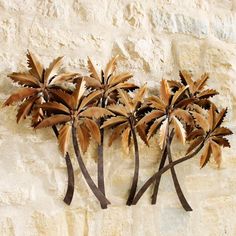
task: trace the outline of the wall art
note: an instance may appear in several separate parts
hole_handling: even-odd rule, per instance
[[[219,109],[211,98],[219,93],[215,90],[208,88],[206,84],[210,76],[206,72],[196,81],[188,71],[179,71],[179,80],[160,80],[160,89],[150,96],[146,96],[147,88],[146,84],[140,87],[131,82],[132,73],[128,72],[118,73],[116,69],[118,56],[113,57],[101,71],[97,70],[92,62],[88,57],[88,73],[84,75],[76,72],[62,72],[62,57],[58,57],[45,69],[33,53],[27,52],[28,72],[15,72],[7,76],[20,87],[5,101],[4,106],[17,104],[18,108],[16,119],[17,123],[23,121],[26,117],[30,117],[34,129],[50,127],[58,140],[58,146],[66,162],[68,178],[67,190],[65,195],[64,202],[70,205],[73,198],[75,182],[74,173],[71,157],[75,155],[83,177],[103,210],[111,203],[106,195],[104,176],[104,164],[106,153],[104,153],[104,135],[110,135],[108,144],[110,147],[117,138],[121,139],[122,151],[128,154],[130,149],[134,149],[134,165],[133,176],[130,189],[127,189],[128,197],[126,201],[127,206],[136,204],[146,191],[153,185],[151,203],[156,204],[162,174],[170,170],[176,192],[181,204],[186,211],[192,210],[184,195],[175,170],[175,166],[194,157],[199,154],[200,167],[203,168],[209,161],[211,157],[219,168],[222,160],[222,147],[230,147],[230,142],[224,137],[233,134],[231,130],[221,125],[227,113],[227,108]],[[156,172],[138,189],[140,161],[138,136],[148,147],[150,138],[157,134],[161,152],[160,163]],[[83,159],[92,138],[97,145],[97,184],[92,178]],[[187,147],[186,156],[178,158],[173,158],[171,144],[176,141]],[[69,153],[69,146],[73,146],[74,153]]]

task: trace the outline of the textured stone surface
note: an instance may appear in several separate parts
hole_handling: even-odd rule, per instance
[[[122,0],[56,0],[0,0],[0,94],[1,104],[8,94],[16,88],[6,79],[6,75],[12,71],[25,70],[26,66],[25,52],[28,48],[40,56],[43,63],[47,65],[54,56],[65,55],[64,62],[67,69],[84,72],[88,55],[99,64],[104,65],[113,54],[120,53],[119,71],[129,70],[134,73],[134,81],[141,85],[146,81],[150,89],[149,93],[154,93],[162,78],[177,78],[179,69],[190,69],[197,78],[202,72],[209,71],[211,78],[209,85],[219,91],[221,95],[214,99],[221,106],[228,106],[229,110],[225,123],[235,132],[236,128],[236,37],[235,18],[236,0],[148,0],[144,1]],[[133,150],[129,156],[123,154],[118,140],[111,148],[105,147],[105,171],[107,196],[114,203],[106,210],[102,210],[85,183],[74,159],[76,188],[74,200],[70,206],[66,206],[62,201],[65,191],[67,178],[65,163],[58,150],[56,140],[49,128],[35,132],[30,128],[30,121],[26,120],[20,126],[15,123],[16,108],[11,107],[0,110],[0,235],[7,236],[95,236],[200,236],[236,236],[236,157],[236,141],[235,136],[230,137],[232,148],[224,150],[222,167],[218,170],[213,163],[200,170],[198,157],[177,167],[177,173],[187,198],[194,211],[189,213],[182,209],[175,192],[170,174],[165,174],[162,179],[157,206],[150,205],[150,197],[151,191],[147,192],[139,204],[133,207],[124,206],[133,173]],[[156,169],[159,161],[160,151],[157,144],[158,137],[154,137],[151,141],[149,150],[140,140],[141,157],[140,186]],[[96,148],[93,144],[84,157],[86,164],[94,179],[96,179]],[[179,157],[182,152],[177,145],[173,147],[175,158]]]

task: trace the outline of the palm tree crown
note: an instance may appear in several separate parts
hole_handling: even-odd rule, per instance
[[[185,143],[186,136],[186,132],[182,123],[183,122],[189,125],[192,125],[192,115],[184,108],[192,101],[185,96],[186,89],[187,91],[188,86],[183,86],[178,89],[174,94],[172,94],[168,83],[165,79],[161,81],[160,95],[148,97],[145,102],[145,106],[150,106],[152,109],[152,111],[144,116],[138,123],[138,125],[149,124],[150,127],[147,134],[147,138],[150,139],[160,128],[160,136],[159,143],[162,150],[165,146],[166,142],[167,132],[169,129],[169,125],[173,125],[176,137],[183,143]]]
[[[27,55],[29,71],[26,73],[17,73],[15,72],[9,75],[8,75],[10,79],[24,87],[19,89],[15,92],[5,101],[4,106],[11,105],[16,102],[23,102],[19,107],[17,115],[17,122],[21,121],[21,120],[26,118],[32,111],[32,125],[34,126],[38,124],[42,120],[43,116],[42,110],[39,108],[35,108],[34,104],[41,104],[49,99],[51,89],[59,88],[63,88],[63,82],[72,80],[79,74],[75,73],[58,73],[60,68],[62,64],[62,57],[59,57],[52,61],[48,68],[45,69],[35,56],[32,53],[28,52]]]
[[[85,95],[86,90],[85,83],[84,79],[78,79],[77,81],[76,88],[72,94],[69,94],[63,91],[59,90],[51,90],[53,97],[57,99],[58,102],[49,102],[39,105],[40,108],[54,114],[51,116],[46,118],[35,127],[40,128],[61,124],[63,125],[59,131],[59,145],[62,152],[66,153],[68,149],[69,139],[71,132],[71,125],[75,125],[77,129],[78,135],[81,145],[82,151],[86,152],[89,142],[91,135],[97,143],[100,143],[100,133],[99,128],[95,120],[106,115],[113,115],[111,112],[103,108],[98,107],[94,107],[92,103],[101,96],[101,92],[99,91],[92,92],[86,96]]]
[[[183,70],[179,72],[180,80],[180,82],[173,80],[169,80],[168,83],[171,89],[174,91],[178,90],[180,87],[184,86],[188,86],[187,92],[186,95],[187,96],[194,99],[194,103],[199,105],[202,107],[209,109],[212,103],[213,102],[208,99],[220,93],[213,89],[208,89],[206,88],[206,84],[209,78],[209,74],[207,73],[202,74],[200,78],[199,79],[195,81],[192,78],[192,76],[189,71]]]
[[[191,143],[187,151],[187,154],[191,153],[195,149],[202,143],[204,142],[204,146],[202,154],[200,160],[200,167],[204,167],[210,159],[210,156],[213,155],[215,161],[219,168],[222,158],[221,147],[230,147],[229,141],[223,136],[232,135],[232,131],[227,128],[221,126],[222,123],[227,112],[227,109],[224,109],[219,112],[218,113],[216,108],[213,104],[210,109],[204,114],[200,114],[196,112],[191,112],[194,118],[196,123],[196,129],[191,132],[188,136],[187,141],[188,139]]]
[[[119,137],[122,132],[122,143],[124,150],[126,153],[129,151],[129,147],[131,139],[131,135],[132,129],[136,128],[141,139],[148,145],[145,133],[145,125],[138,125],[137,127],[137,122],[142,118],[141,114],[139,113],[146,89],[146,86],[142,86],[136,93],[133,98],[126,92],[118,88],[119,99],[119,103],[107,106],[107,109],[116,115],[116,116],[110,118],[106,120],[102,126],[102,128],[107,128],[112,127],[113,131],[110,137],[109,142],[109,147],[113,142],[113,141]]]
[[[102,96],[101,97],[103,101],[102,103],[111,104],[116,102],[118,98],[117,97],[117,89],[133,90],[139,87],[135,85],[135,84],[127,82],[133,76],[131,73],[127,72],[122,73],[118,74],[113,74],[115,73],[116,65],[117,60],[119,56],[117,55],[110,60],[106,66],[104,71],[102,70],[101,69],[101,73],[98,73],[89,57],[88,60],[88,69],[90,73],[89,77],[86,76],[85,79],[87,87],[93,89],[98,90],[102,92]],[[106,104],[102,104],[103,107]]]

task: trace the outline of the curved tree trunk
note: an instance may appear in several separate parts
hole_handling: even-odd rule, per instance
[[[127,205],[131,205],[135,195],[137,187],[138,180],[139,174],[139,152],[137,138],[134,126],[133,125],[133,121],[130,122],[131,126],[131,130],[133,138],[134,143],[135,157],[135,163],[133,179],[131,187],[130,192],[128,199],[126,203]]]
[[[102,193],[106,196],[105,193],[104,173],[103,149],[104,149],[104,129],[102,129],[100,130],[101,134],[101,143],[98,147],[98,161],[97,165],[98,183],[98,187]],[[103,109],[105,106],[105,101],[103,97],[101,105]],[[103,118],[101,118],[100,122],[100,126],[101,126],[103,122]],[[101,204],[102,209],[107,208],[107,205],[102,206]]]
[[[135,205],[146,191],[156,179],[156,178],[160,176],[168,170],[176,165],[181,163],[187,160],[192,158],[201,150],[204,145],[204,142],[202,142],[195,151],[186,156],[174,161],[170,163],[164,167],[159,171],[155,173],[152,177],[149,178],[137,193],[135,196],[133,201],[132,204]]]
[[[161,175],[157,177],[155,183],[153,193],[151,199],[152,199],[151,204],[156,204],[157,196],[159,188],[161,177]],[[165,144],[165,147],[162,153],[161,160],[158,171],[159,171],[164,167],[167,156],[167,148]],[[174,134],[173,130],[170,135],[170,142],[171,144]],[[169,127],[167,128],[169,129]],[[167,131],[169,132],[169,130]]]
[[[151,199],[152,198],[151,204],[156,204],[157,196],[159,188],[161,177],[161,175],[156,178],[153,192]],[[161,160],[158,171],[160,171],[164,166],[167,156],[167,153],[166,146],[162,153]]]
[[[183,207],[186,211],[192,211],[192,209],[190,205],[188,203],[183,193],[178,180],[174,167],[172,167],[171,169],[170,167],[171,173],[177,195]],[[159,167],[159,171],[163,168],[167,157],[168,156],[169,163],[173,162],[172,157],[171,150],[170,146],[173,139],[174,134],[173,129],[169,135],[169,126],[168,128],[167,145],[166,145],[164,150],[162,154],[161,162]],[[156,201],[159,187],[160,181],[162,175],[159,175],[156,180],[152,197],[152,204],[156,204]]]
[[[66,161],[67,169],[68,179],[68,183],[67,190],[65,196],[63,200],[66,204],[70,205],[71,202],[73,198],[74,192],[74,176],[72,163],[68,152],[67,152],[65,157]]]
[[[76,131],[76,129],[74,125],[72,125],[72,136],[74,149],[77,159],[79,165],[83,176],[84,176],[86,183],[87,183],[94,194],[99,201],[101,205],[102,206],[106,206],[106,208],[108,204],[110,204],[109,200],[107,200],[107,199],[104,195],[98,188],[95,184],[88,172],[82,159],[79,148],[77,140]]]
[[[68,180],[67,190],[63,201],[68,205],[70,205],[73,198],[74,192],[74,172],[72,163],[68,152],[67,152],[65,157],[66,163],[67,168]],[[59,134],[59,133],[56,126],[54,125],[52,128],[57,138]]]
[[[98,174],[98,187],[102,193],[103,193],[105,197],[106,196],[105,194],[105,190],[104,175],[104,171],[103,154],[104,137],[104,129],[101,129],[101,143],[98,147],[98,164],[97,168]],[[101,206],[103,209],[107,208],[107,204],[105,205],[101,205]]]
[[[192,211],[192,209],[190,205],[188,203],[183,193],[178,180],[174,167],[171,167],[170,169],[176,192],[181,203],[183,207],[186,211]],[[171,145],[171,136],[170,138],[168,134],[167,141],[167,148],[166,146],[168,158],[170,164],[174,161],[172,160]]]

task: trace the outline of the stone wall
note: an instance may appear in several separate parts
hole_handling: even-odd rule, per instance
[[[103,66],[113,54],[120,54],[122,59],[119,64],[119,71],[130,71],[134,73],[134,80],[140,85],[147,81],[150,93],[154,93],[162,78],[177,78],[179,69],[189,69],[197,76],[206,71],[210,73],[209,85],[220,91],[220,95],[215,99],[221,107],[228,106],[229,110],[225,124],[235,132],[236,128],[236,109],[236,0],[148,0],[142,1],[115,0],[0,0],[0,95],[1,103],[15,88],[6,77],[8,73],[26,69],[25,50],[30,49],[39,56],[44,64],[49,63],[51,59],[63,54],[66,69],[85,71],[87,55]],[[107,195],[113,204],[106,211],[101,209],[85,183],[74,159],[76,179],[76,193],[71,206],[65,205],[62,200],[64,195],[67,181],[65,162],[57,148],[57,143],[50,129],[44,129],[36,132],[31,129],[29,119],[18,126],[15,121],[16,108],[12,107],[0,110],[0,235],[5,236],[81,236],[85,235],[94,236],[178,236],[232,236],[236,235],[236,140],[233,135],[230,139],[233,148],[224,150],[222,167],[218,170],[213,163],[200,170],[198,157],[177,167],[177,174],[194,212],[184,212],[175,193],[170,173],[163,175],[157,206],[150,205],[150,192],[147,193],[137,206],[131,207],[124,206],[133,171],[133,151],[129,157],[122,155],[119,141],[111,148],[105,147],[105,168]],[[141,153],[141,164],[140,185],[154,172],[158,164],[160,151],[154,137],[148,150],[140,141]],[[96,177],[96,148],[93,144],[84,158],[91,173]],[[178,148],[174,148],[176,159],[182,152]]]

